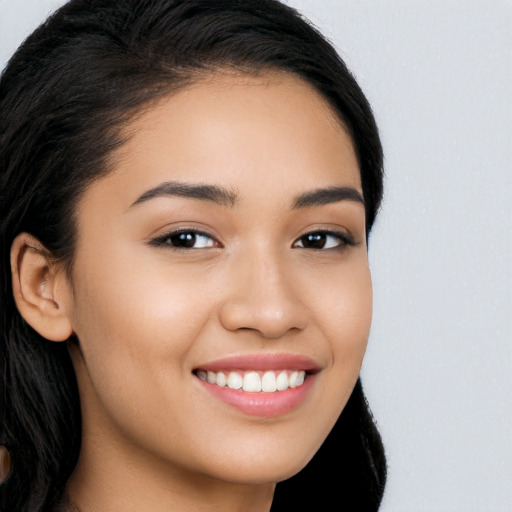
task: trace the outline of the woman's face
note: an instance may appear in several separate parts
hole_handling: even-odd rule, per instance
[[[164,99],[134,120],[127,128],[128,142],[113,154],[114,172],[92,184],[77,207],[78,238],[71,282],[70,316],[81,350],[71,349],[83,405],[83,444],[80,463],[91,467],[113,463],[119,472],[156,471],[186,479],[201,476],[234,483],[259,483],[280,481],[301,469],[318,449],[341,412],[358,377],[370,329],[372,297],[365,236],[365,216],[358,165],[350,137],[326,102],[308,84],[286,74],[269,74],[258,77],[218,74]]]

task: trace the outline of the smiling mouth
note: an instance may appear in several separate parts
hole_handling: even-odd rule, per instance
[[[216,372],[199,369],[194,372],[197,377],[206,382],[213,385],[239,391],[251,392],[274,393],[300,387],[306,379],[308,374],[305,370],[291,370],[243,371],[222,371]]]

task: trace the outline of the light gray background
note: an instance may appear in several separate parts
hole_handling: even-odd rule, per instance
[[[384,206],[370,240],[370,256],[375,289],[375,313],[369,347],[363,369],[363,382],[388,452],[389,478],[382,512],[512,512],[512,36],[512,1],[502,0],[289,0],[330,38],[356,76],[372,104],[380,127],[386,156],[386,192]],[[25,36],[63,0],[0,0],[0,68]]]

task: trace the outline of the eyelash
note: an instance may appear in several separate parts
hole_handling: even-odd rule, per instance
[[[293,247],[298,247],[296,246],[299,241],[304,241],[304,239],[308,237],[319,236],[326,238],[330,237],[331,238],[337,239],[337,243],[333,246],[329,247],[319,247],[321,248],[313,247],[308,248],[306,247],[299,247],[305,249],[322,251],[329,250],[343,250],[347,246],[355,246],[355,242],[353,238],[345,233],[335,231],[325,230],[317,230],[305,234],[300,237],[294,242]]]
[[[220,243],[211,235],[209,233],[194,229],[182,229],[166,233],[154,239],[150,243],[151,246],[160,247],[166,246],[172,250],[179,251],[187,251],[213,247],[220,246]],[[199,238],[207,239],[213,244],[206,247],[183,247],[172,245],[172,239],[183,235],[192,235],[195,242]]]
[[[220,243],[209,233],[194,229],[182,229],[166,233],[152,240],[149,245],[156,247],[167,247],[172,250],[185,252],[198,249],[222,247]],[[305,234],[300,237],[292,244],[292,248],[321,251],[332,250],[342,250],[347,246],[354,246],[355,242],[351,236],[341,232],[326,230],[317,230]],[[185,242],[191,242],[195,245],[199,239],[203,239],[204,247],[178,246],[174,245],[172,239],[177,237],[190,235],[182,240]],[[325,244],[321,247],[304,247],[304,242],[309,237],[317,237],[311,242],[314,244],[319,242]],[[334,245],[332,241],[328,242],[328,238],[337,239]],[[302,242],[302,246],[297,245]]]

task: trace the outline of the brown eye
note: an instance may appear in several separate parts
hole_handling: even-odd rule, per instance
[[[168,243],[174,247],[188,248],[192,248],[196,245],[197,234],[190,232],[184,232],[180,233],[174,234],[168,237]]]
[[[178,249],[198,249],[216,247],[217,243],[214,238],[207,234],[192,230],[187,231],[180,231],[169,233],[159,237],[150,243],[151,245],[168,247]]]
[[[326,233],[312,233],[302,237],[300,240],[303,248],[322,249],[326,245],[327,237]]]
[[[312,249],[316,250],[340,248],[346,245],[353,245],[353,244],[348,236],[341,233],[336,233],[317,231],[319,232],[312,232],[302,236],[295,242],[294,247],[308,249]]]

